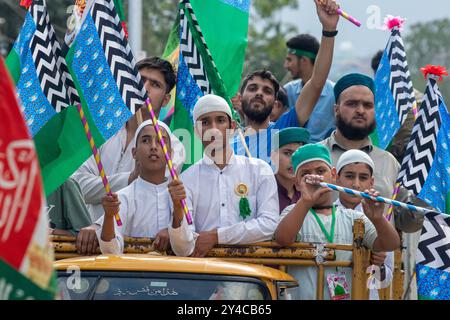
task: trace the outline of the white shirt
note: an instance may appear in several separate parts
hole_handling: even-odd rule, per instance
[[[119,201],[121,202],[119,213],[122,223],[120,227],[115,224],[115,231],[116,237],[108,242],[101,240],[101,228],[97,229],[97,234],[101,251],[104,254],[122,254],[124,246],[123,236],[136,237],[149,237],[153,238],[162,230],[168,228],[171,221],[172,204],[168,189],[168,182],[157,185],[148,182],[139,177],[125,188],[118,192]],[[95,224],[102,225],[104,217],[103,215]]]
[[[248,244],[271,239],[279,221],[279,207],[276,181],[273,172],[268,164],[259,159],[238,156],[233,154],[230,159],[229,163],[223,170],[219,169],[209,157],[205,156],[181,175],[181,179],[186,189],[187,197],[187,204],[194,222],[189,228],[184,217],[180,227],[176,229],[169,228],[169,232],[172,249],[177,255],[189,256],[195,248],[196,232],[207,231],[217,229],[219,244]],[[240,216],[239,203],[241,198],[236,194],[235,189],[240,183],[244,183],[248,188],[247,198],[251,209],[251,214],[245,220]]]
[[[363,243],[367,248],[371,249],[376,238],[377,234],[374,226],[366,216],[361,212],[341,207],[336,207],[335,216],[335,226],[334,239],[333,243],[340,244],[353,244],[353,228],[354,220],[359,219],[363,219],[365,228]],[[300,285],[297,289],[297,295],[300,300],[316,300],[317,276],[317,267],[289,266],[286,271],[299,281]],[[302,226],[297,236],[296,242],[317,243],[323,244],[329,242],[324,234],[312,213],[309,211],[305,218]],[[324,267],[324,300],[331,300],[326,280],[326,276],[331,273],[344,272],[351,293],[352,272],[352,268],[342,267]],[[336,250],[336,260],[341,261],[352,261],[352,252],[348,251]],[[326,216],[318,213],[318,215],[327,231],[331,230],[332,215]],[[284,209],[280,217],[281,221],[296,205],[292,204]]]
[[[116,192],[124,188],[128,185],[128,179],[135,166],[135,161],[132,155],[132,149],[135,145],[134,138],[125,149],[127,137],[127,129],[124,127],[108,140],[99,148],[99,152],[103,167],[109,181],[112,192]],[[89,211],[92,221],[98,220],[104,213],[101,201],[106,192],[94,157],[88,158],[72,176],[79,184]],[[177,139],[172,136],[173,161],[175,169],[179,172],[184,164],[185,158],[185,150],[183,144]],[[166,170],[166,177],[170,176],[169,170]]]
[[[385,267],[385,279],[382,281],[376,281],[376,288],[369,288],[369,300],[379,300],[378,289],[383,289],[388,287],[391,283],[393,278],[394,260],[394,252],[386,252],[386,258],[384,263]],[[360,212],[364,213],[361,203],[356,206],[354,210]],[[344,207],[339,198],[335,203],[337,207],[339,206]]]

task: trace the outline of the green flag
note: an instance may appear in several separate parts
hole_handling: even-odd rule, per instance
[[[171,123],[171,127],[184,143],[187,153],[185,169],[202,157],[202,147],[200,141],[194,136],[192,114],[194,106],[199,97],[209,93],[220,95],[228,101],[231,107],[230,99],[238,90],[242,74],[247,38],[248,22],[250,1],[236,1],[212,0],[207,2],[192,0],[193,1],[184,0],[180,2],[179,31],[172,30],[165,52],[165,56],[174,58],[178,53],[178,72],[174,113]],[[176,129],[184,129],[183,133],[177,134]],[[178,35],[178,46],[175,46],[176,41],[173,39]]]

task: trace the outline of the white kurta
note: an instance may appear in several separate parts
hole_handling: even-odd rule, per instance
[[[135,145],[134,138],[125,149],[127,135],[127,131],[124,127],[103,144],[99,149],[100,157],[106,174],[111,187],[112,192],[116,192],[124,188],[128,185],[128,179],[135,166],[135,161],[132,155],[132,149]],[[104,186],[98,170],[96,162],[93,156],[88,158],[72,176],[79,184],[93,222],[102,217],[104,212],[101,204],[101,200],[105,194]],[[181,170],[185,160],[185,152],[183,144],[176,138],[172,144],[173,152],[173,160],[174,166],[177,171]],[[169,170],[166,170],[166,177],[170,176]]]
[[[190,255],[195,248],[196,232],[208,231],[217,229],[219,244],[247,244],[271,239],[279,221],[279,207],[276,181],[273,173],[269,165],[260,159],[252,159],[242,156],[232,155],[228,164],[223,170],[219,169],[209,157],[205,156],[181,175],[187,194],[187,203],[194,222],[193,226],[188,226],[184,217],[181,227],[175,229],[169,228],[172,249],[177,255],[186,256]],[[240,216],[239,203],[241,198],[236,194],[235,189],[240,183],[244,183],[248,188],[247,196],[252,213],[245,220]]]
[[[157,185],[148,182],[139,177],[133,183],[118,192],[118,196],[121,203],[119,214],[122,221],[122,226],[115,225],[115,231],[116,237],[110,241],[106,242],[101,240],[101,227],[97,231],[97,235],[102,253],[119,254],[123,253],[124,243],[123,236],[138,237],[149,237],[153,238],[162,230],[168,228],[171,221],[172,204],[168,188],[168,182]],[[95,224],[102,225],[104,217],[103,215]]]
[[[384,263],[385,267],[385,278],[383,281],[379,281],[378,283],[378,287],[377,289],[369,289],[369,299],[372,300],[379,300],[379,298],[378,289],[383,289],[388,287],[391,283],[393,278],[394,260],[394,252],[386,252],[386,258]],[[353,210],[364,213],[361,203]],[[341,202],[339,198],[335,203],[336,206],[340,206],[344,207]]]

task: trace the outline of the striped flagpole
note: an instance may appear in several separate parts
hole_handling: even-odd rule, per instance
[[[319,185],[333,190],[346,193],[352,195],[357,196],[375,201],[400,207],[404,208],[408,210],[418,212],[424,215],[428,213],[434,213],[444,215],[442,212],[436,211],[420,207],[405,203],[390,199],[384,198],[379,196],[375,197],[363,192],[362,192],[347,188],[338,186],[328,183],[321,182]],[[445,217],[449,217],[446,214]]]
[[[151,119],[156,133],[159,141],[163,150],[168,167],[171,175],[174,180],[178,180],[178,176],[173,166],[169,151],[164,141],[162,136],[162,132],[158,124],[158,122],[152,106],[149,98],[146,98],[146,104],[148,109],[151,115]],[[192,225],[192,219],[190,214],[185,199],[183,199],[180,201],[183,208],[188,224]]]
[[[94,156],[104,186],[107,194],[110,196],[112,196],[110,185],[105,173],[101,160],[99,152],[96,146],[88,124],[87,120],[80,103],[77,103],[76,106],[82,122],[86,136],[88,140]],[[122,226],[122,222],[120,218],[118,211],[115,215],[115,219],[118,226]]]

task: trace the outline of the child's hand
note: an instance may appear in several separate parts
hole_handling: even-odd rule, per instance
[[[172,180],[168,185],[169,192],[173,202],[174,207],[178,207],[177,206],[181,207],[181,205],[180,201],[186,198],[186,194],[184,186],[181,180],[177,179],[176,180]]]
[[[115,214],[119,212],[120,206],[120,202],[116,193],[112,193],[112,195],[111,196],[107,195],[104,196],[102,200],[102,205],[104,209],[106,217],[114,217]]]
[[[371,200],[369,199],[362,199],[362,204],[364,212],[368,219],[374,223],[375,222],[380,221],[380,219],[384,219],[384,204],[380,202]],[[380,196],[379,195],[379,191],[378,193],[375,189],[371,189],[369,190],[365,190],[364,192],[374,197]]]
[[[324,181],[324,177],[317,175],[306,175],[301,178],[300,189],[301,197],[299,201],[301,201],[310,207],[314,206],[324,194],[331,192],[332,190],[320,186],[319,183]]]

